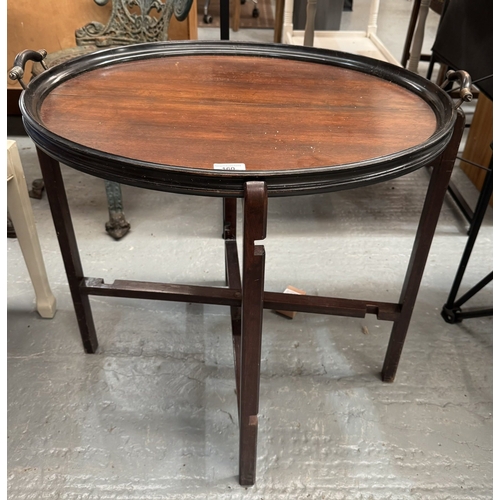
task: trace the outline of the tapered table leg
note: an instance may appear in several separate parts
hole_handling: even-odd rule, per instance
[[[226,240],[225,246],[226,260],[225,273],[226,271],[226,285],[230,288],[241,290],[241,284],[236,240],[237,224],[237,198],[223,198],[223,233],[222,237]],[[239,413],[239,401],[240,389],[239,385],[240,369],[241,329],[241,307],[231,306],[230,310],[231,314],[233,345],[235,360],[235,369],[236,385]]]
[[[463,111],[459,109],[454,131],[449,144],[433,168],[430,182],[421,215],[405,279],[400,297],[401,313],[398,319],[394,322],[387,350],[382,372],[382,379],[387,382],[393,382],[395,377],[414,306],[428,256],[451,174],[453,169],[464,128],[465,118]]]
[[[226,284],[229,288],[241,291],[241,283],[240,270],[236,238],[237,224],[237,198],[224,198],[223,203],[223,237],[225,240],[225,251],[226,263],[225,267],[226,275]],[[240,367],[241,361],[240,357],[241,345],[241,306],[230,306],[231,318],[231,324],[234,356],[236,385],[238,408],[238,415],[239,417],[240,385]]]
[[[253,485],[255,481],[256,467],[260,375],[263,302],[265,255],[264,246],[254,243],[258,240],[262,240],[266,237],[267,215],[267,189],[265,183],[252,181],[246,184],[244,202],[243,268],[242,287],[242,323],[240,364],[240,396],[239,400],[240,430],[240,445],[239,478],[241,485]]]
[[[47,194],[64,264],[81,336],[85,352],[94,353],[98,346],[97,338],[88,295],[81,293],[80,285],[84,276],[73,226],[59,163],[41,150],[37,148],[37,152]]]

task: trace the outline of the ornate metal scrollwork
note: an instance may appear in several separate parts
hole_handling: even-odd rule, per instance
[[[170,20],[173,14],[180,21],[184,20],[188,15],[193,0],[113,0],[111,16],[106,25],[98,22],[89,23],[75,32],[75,36],[77,45],[93,45],[97,47],[118,46],[144,42],[162,41],[167,39],[167,33]],[[97,5],[102,6],[107,4],[110,0],[94,0]],[[152,11],[156,11],[156,15],[152,15]]]

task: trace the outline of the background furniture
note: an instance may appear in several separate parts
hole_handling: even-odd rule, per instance
[[[340,30],[342,15],[344,8],[344,0],[320,0],[315,2],[316,6],[316,14],[315,18],[314,29],[320,31],[326,30],[331,31],[335,31]],[[298,30],[304,30],[306,24],[307,12],[308,0],[294,0],[293,17],[293,25]]]
[[[461,322],[463,319],[488,316],[493,316],[493,307],[470,308],[462,311],[462,306],[466,303],[493,280],[493,271],[481,280],[458,299],[457,296],[471,256],[485,214],[493,191],[493,157],[490,162],[471,222],[468,234],[468,239],[451,288],[447,301],[443,307],[441,314],[444,320],[449,323],[454,323]]]
[[[444,0],[414,0],[414,1],[402,55],[401,65],[411,71],[418,72],[418,63],[421,61],[430,61],[432,55],[428,54],[422,54],[422,48],[425,32],[425,26],[428,13],[430,9],[441,16]]]
[[[432,65],[436,62],[452,69],[465,69],[469,74],[473,82],[489,99],[493,99],[493,0],[445,0],[436,37],[433,45],[429,69],[427,77],[431,79],[432,71]]]
[[[178,21],[183,21],[187,16],[191,8],[192,0],[169,0],[152,2],[145,0],[137,0],[133,6],[128,0],[112,0],[112,8],[109,19],[104,24],[98,21],[91,22],[75,31],[76,46],[50,53],[44,58],[43,63],[34,64],[32,68],[32,76],[36,76],[46,69],[69,60],[103,48],[139,43],[167,40],[168,34],[168,27],[173,14]],[[105,187],[108,204],[109,219],[105,224],[106,232],[115,239],[119,240],[129,232],[131,226],[124,216],[121,186],[116,183],[105,181]],[[94,0],[97,5],[104,6],[109,3],[109,0]]]
[[[51,290],[49,283],[38,237],[30,200],[20,157],[16,142],[11,140],[7,140],[7,204],[9,213],[15,229],[17,238],[32,282],[36,297],[36,308],[42,318],[52,318],[56,311],[56,300]]]
[[[100,22],[105,24],[110,17],[112,8],[111,3],[101,6],[90,0],[44,0],[43,4],[35,4],[30,0],[7,0],[6,16],[7,22],[7,42],[6,75],[13,62],[16,55],[27,47],[43,48],[49,53],[70,48],[75,46],[75,30],[92,20]],[[193,7],[184,21],[178,21],[174,15],[168,27],[168,40],[174,40],[198,39],[196,7],[197,0],[193,0]],[[20,115],[18,104],[20,94],[22,89],[19,83],[6,77],[7,99],[7,115]],[[27,75],[32,70],[29,62],[26,69]]]
[[[433,78],[433,69],[436,62],[441,66],[434,81],[440,86],[445,80],[448,69],[462,68],[468,72],[473,80],[472,91],[477,101],[468,108],[468,128],[467,139],[459,163],[460,167],[472,181],[477,188],[481,190],[492,155],[491,146],[493,138],[493,106],[492,102],[493,80],[492,53],[493,49],[492,10],[493,3],[489,0],[455,0],[451,2],[447,0],[415,0],[413,6],[402,56],[401,65],[417,73],[419,61],[428,61],[427,79]],[[422,44],[425,32],[425,24],[429,8],[440,15],[440,22],[433,46],[430,54],[421,54]],[[452,181],[448,190],[466,219],[471,222],[474,217],[474,211]]]
[[[489,0],[445,0],[437,33],[432,49],[428,79],[432,72],[432,64],[438,62],[444,69],[461,67],[469,73],[475,87],[480,91],[463,153],[459,159],[461,165],[480,191],[475,208],[471,208],[453,182],[450,183],[449,191],[464,216],[470,224],[467,243],[446,303],[443,307],[442,315],[446,322],[454,323],[468,317],[488,316],[493,314],[493,308],[481,308],[477,310],[462,311],[461,307],[493,279],[492,272],[481,280],[458,300],[456,298],[479,231],[487,208],[492,198],[493,186],[493,159],[492,155],[493,125],[492,107],[493,103],[493,2]]]
[[[468,72],[476,89],[478,98],[460,165],[480,191],[492,156],[493,126],[492,105],[493,97],[493,2],[489,0],[445,0],[436,37],[432,49],[432,54],[427,77],[432,78],[432,64],[438,63],[442,66],[441,75],[449,69],[461,68]],[[449,190],[457,205],[469,222],[473,219],[473,211],[452,181]],[[443,76],[438,76],[437,83],[441,82]],[[479,169],[473,165],[479,165]]]
[[[245,4],[247,0],[232,0],[232,28],[234,31],[238,31],[240,27],[241,17],[241,5]],[[206,24],[212,24],[213,16],[209,14],[209,11],[211,0],[204,0],[203,13],[203,22]],[[258,6],[258,0],[251,0],[254,5],[252,12],[252,18],[259,18],[260,12]],[[216,4],[213,8],[217,8]]]
[[[487,97],[484,93],[479,92],[468,132],[467,139],[460,157],[459,165],[479,191],[481,190],[487,174],[487,170],[492,158],[493,126],[493,101]],[[466,219],[471,223],[473,216],[473,211],[465,199],[461,199],[459,203]],[[492,197],[490,202],[493,203]]]
[[[275,14],[274,33],[274,37],[273,39],[274,43],[281,43],[282,41],[283,26],[284,16],[284,12],[285,0],[275,0]]]
[[[295,30],[293,24],[293,18],[294,0],[285,0],[282,42],[286,44],[313,46],[361,55],[389,62],[399,66],[398,62],[377,36],[377,20],[380,0],[372,0],[367,25],[366,31],[314,31],[314,23],[316,15],[316,0],[308,0],[306,23],[305,30]]]

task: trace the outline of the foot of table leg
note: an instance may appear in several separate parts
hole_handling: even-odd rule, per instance
[[[95,353],[98,344],[88,295],[81,294],[80,285],[84,276],[66,194],[59,163],[41,150],[37,148],[37,152],[44,180],[45,187],[59,243],[77,319],[84,348],[87,353]]]
[[[465,119],[463,112],[459,110],[452,138],[447,148],[442,154],[440,159],[433,168],[431,177],[418,228],[400,299],[401,311],[399,318],[394,322],[387,350],[382,372],[382,379],[386,382],[393,382],[395,377],[414,306],[428,256],[451,174],[453,169],[464,127]]]
[[[256,467],[259,395],[263,301],[265,253],[263,245],[255,245],[255,240],[262,240],[266,237],[267,214],[267,190],[264,182],[248,182],[245,189],[244,210],[242,307],[242,324],[240,362],[240,445],[239,480],[241,485],[253,485],[255,481]]]

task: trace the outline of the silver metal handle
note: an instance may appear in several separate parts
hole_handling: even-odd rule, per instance
[[[15,57],[14,64],[12,68],[9,72],[9,78],[18,81],[25,90],[27,87],[23,80],[25,66],[28,61],[40,62],[45,70],[47,67],[44,60],[47,55],[47,51],[43,49],[36,51],[27,49],[21,52]]]
[[[460,81],[460,89],[459,93],[460,101],[456,106],[457,108],[464,102],[469,102],[473,99],[473,95],[471,89],[472,84],[470,75],[466,71],[462,70],[451,70],[446,73],[446,79],[443,83],[441,87],[443,88],[447,86],[449,82],[452,82],[458,80]]]

